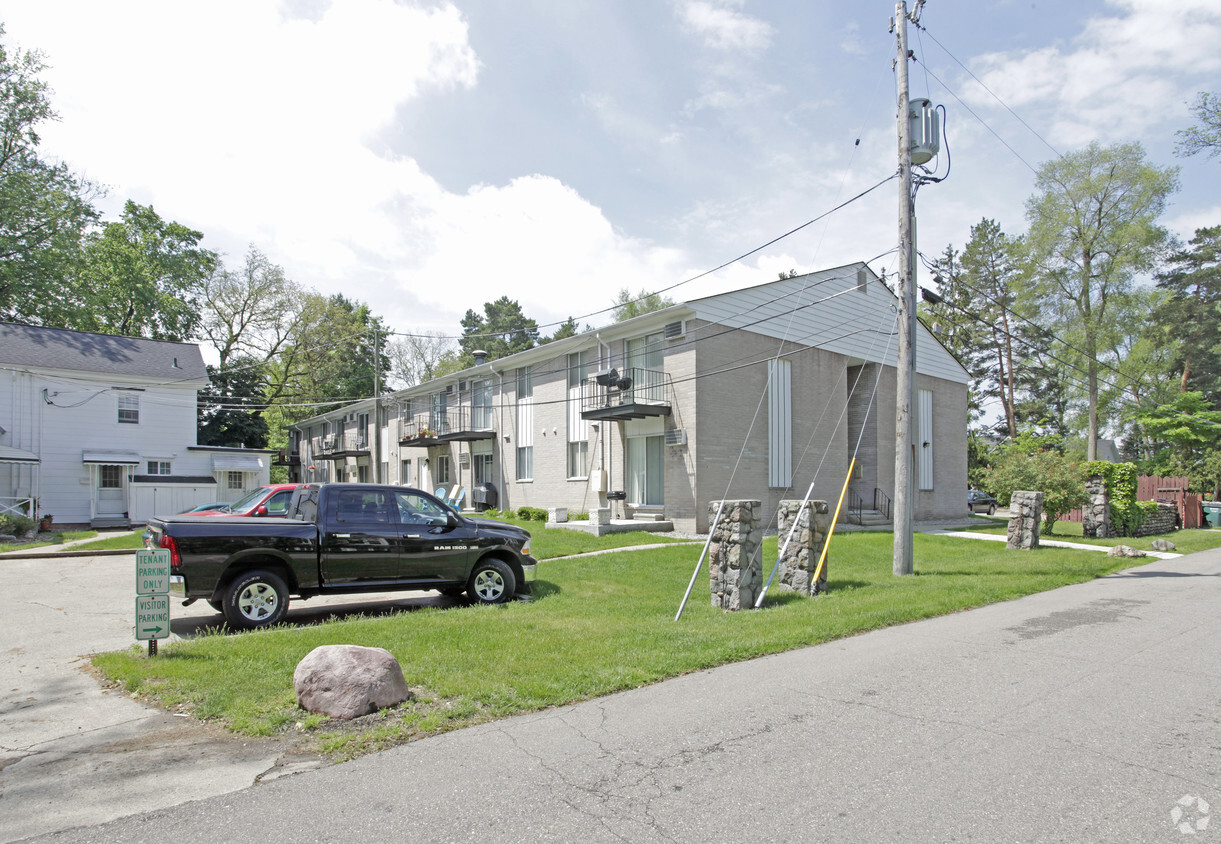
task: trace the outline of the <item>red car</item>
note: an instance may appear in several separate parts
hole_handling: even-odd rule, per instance
[[[215,509],[193,512],[189,515],[204,516],[247,516],[284,517],[293,493],[302,484],[278,484],[256,488],[236,502]]]

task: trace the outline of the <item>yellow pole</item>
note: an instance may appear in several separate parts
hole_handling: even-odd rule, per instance
[[[825,562],[830,542],[833,535],[854,468],[856,458],[853,456],[837,505],[824,546],[821,553],[816,570],[811,581],[811,585],[817,584]]]

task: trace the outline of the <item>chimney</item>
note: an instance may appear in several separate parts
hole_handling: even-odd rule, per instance
[[[484,364],[487,358],[488,352],[484,350],[475,350],[472,352],[476,366]]]

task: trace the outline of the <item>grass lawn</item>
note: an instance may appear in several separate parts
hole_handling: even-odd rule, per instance
[[[1053,533],[1042,532],[1041,539],[1060,540],[1109,547],[1123,545],[1151,552],[1153,539],[1167,539],[1175,545],[1175,552],[1184,554],[1221,546],[1221,529],[1204,529],[1180,530],[1167,535],[1132,538],[1083,538],[1083,523],[1060,520],[1056,522]],[[998,518],[981,519],[979,525],[965,529],[977,532],[1005,535],[1007,530],[1007,520]]]
[[[237,634],[221,632],[163,646],[159,657],[147,658],[142,647],[95,656],[94,664],[104,676],[143,697],[180,708],[248,735],[296,734],[309,746],[340,759],[415,738],[488,720],[599,696],[705,668],[823,642],[864,631],[987,604],[1090,579],[1133,565],[1097,552],[1047,548],[1031,552],[1010,552],[1001,544],[916,534],[916,575],[901,579],[891,575],[893,542],[890,532],[839,534],[830,552],[829,595],[812,600],[772,589],[762,610],[725,613],[710,607],[707,574],[701,575],[681,621],[673,619],[701,550],[696,544],[558,560],[541,565],[532,601],[496,607],[460,606]],[[341,643],[384,647],[397,657],[416,699],[348,726],[297,709],[291,679],[297,663],[316,646]],[[776,560],[776,539],[766,542],[764,559]]]

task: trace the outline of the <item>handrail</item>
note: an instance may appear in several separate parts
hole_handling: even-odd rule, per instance
[[[892,503],[890,497],[880,489],[875,487],[874,490],[874,505],[873,509],[879,512],[889,521],[892,516]]]
[[[847,516],[846,517],[847,521],[863,526],[863,522],[864,500],[854,491],[848,491],[850,496]]]

